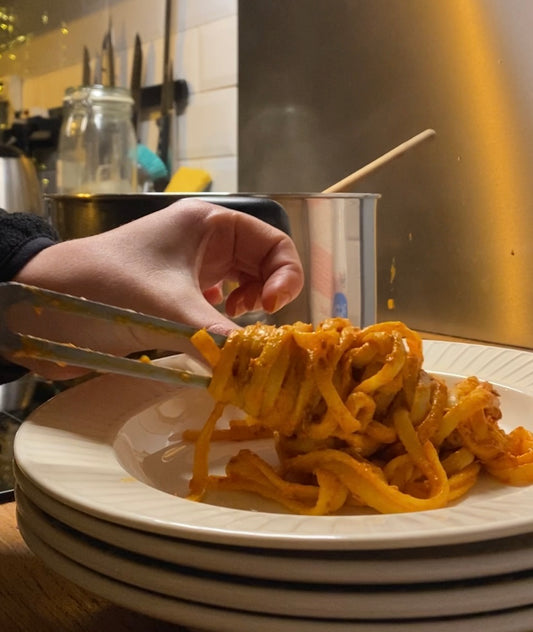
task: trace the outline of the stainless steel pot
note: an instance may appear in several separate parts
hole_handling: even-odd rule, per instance
[[[97,234],[119,226],[161,209],[181,199],[194,197],[251,214],[287,232],[290,230],[287,215],[280,205],[264,196],[250,196],[246,194],[201,194],[134,193],[130,194],[66,195],[48,195],[44,196],[45,213],[58,232],[62,239],[73,239]]]
[[[0,208],[10,212],[26,212],[43,215],[43,203],[41,189],[33,162],[17,148],[9,145],[0,145]]]
[[[54,195],[45,196],[45,212],[63,239],[78,238],[103,232],[163,208],[180,199],[194,197],[250,213],[290,233],[301,257],[306,277],[305,288],[299,297],[275,316],[276,324],[291,323],[299,320],[316,323],[332,315],[347,316],[355,324],[363,326],[376,322],[376,222],[377,194],[257,193],[219,194],[169,194],[145,193],[140,194],[82,196]]]
[[[0,411],[6,412],[18,415],[27,410],[32,403],[34,394],[36,387],[36,377],[30,374],[28,374],[20,378],[11,382],[0,385]]]
[[[300,320],[316,324],[330,316],[348,317],[357,326],[365,326],[376,322],[377,290],[376,267],[376,213],[379,194],[324,194],[316,193],[300,194],[268,193],[268,197],[279,203],[287,213],[292,237],[302,260],[306,281],[304,290],[296,300],[281,310],[276,316],[277,324],[290,323]]]

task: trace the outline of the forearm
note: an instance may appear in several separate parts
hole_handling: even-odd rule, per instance
[[[295,245],[285,233],[249,215],[190,198],[111,230],[88,237],[53,244],[54,236],[46,231],[34,242],[35,234],[27,237],[25,244],[44,248],[29,257],[18,241],[19,249],[7,249],[4,259],[12,277],[4,273],[4,278],[131,309],[225,335],[237,326],[230,318],[247,311],[260,309],[270,312],[279,309],[298,294],[303,284],[303,272]],[[157,331],[148,330],[142,335],[114,322],[88,323],[82,327],[66,314],[37,313],[27,308],[23,313],[17,313],[17,326],[26,333],[108,353],[124,355],[149,349],[162,349],[179,352],[191,352],[191,344],[178,337],[163,339]],[[31,370],[52,379],[72,378],[72,367],[62,367],[24,358],[16,358]],[[219,285],[225,281],[237,282],[238,286],[227,298],[225,314],[212,304],[220,297]]]

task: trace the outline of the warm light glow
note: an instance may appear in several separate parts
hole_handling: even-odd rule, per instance
[[[15,13],[9,12],[4,6],[0,10],[0,52],[6,52],[11,51],[14,47],[22,45],[26,42],[26,36],[19,33],[17,36],[17,21]],[[8,54],[8,58],[12,61],[16,60],[16,55],[12,52]]]
[[[510,98],[505,71],[498,58],[498,44],[494,31],[494,26],[489,19],[489,6],[476,0],[469,0],[465,2],[441,3],[440,8],[449,14],[440,19],[454,30],[454,49],[449,51],[455,68],[464,75],[457,83],[469,87],[463,95],[465,102],[460,109],[471,114],[465,129],[471,140],[471,147],[487,148],[470,161],[481,173],[472,178],[486,183],[482,195],[481,209],[475,209],[476,214],[491,220],[491,228],[497,235],[502,248],[511,251],[522,239],[523,229],[520,217],[529,204],[523,199],[522,192],[530,190],[529,184],[522,181],[523,176],[516,157],[520,155],[516,135],[511,133],[515,116]],[[509,328],[521,330],[528,315],[513,308],[517,305],[516,297],[530,290],[526,287],[531,283],[525,274],[516,274],[516,262],[513,257],[501,257],[487,258],[483,263],[487,272],[486,277],[494,285],[494,289],[501,298],[501,313],[494,313],[491,317],[503,319]]]

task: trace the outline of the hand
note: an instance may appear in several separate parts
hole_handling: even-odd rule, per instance
[[[247,214],[216,206],[199,200],[187,199],[115,229],[98,235],[60,243],[43,250],[22,269],[14,280],[135,310],[224,334],[235,328],[235,323],[212,306],[222,298],[220,287],[223,280],[237,281],[238,285],[226,298],[226,312],[231,318],[258,308],[272,314],[295,298],[303,287],[303,271],[294,243],[281,231]],[[26,321],[25,331],[99,350],[123,355],[136,351],[161,348],[162,340],[154,333],[139,339],[124,328],[106,324],[92,325],[82,330],[67,317],[60,319],[28,313],[17,317]],[[80,373],[70,368],[62,368],[18,358],[18,362],[56,380]],[[164,350],[183,350],[183,341],[176,341],[170,348],[166,339]]]

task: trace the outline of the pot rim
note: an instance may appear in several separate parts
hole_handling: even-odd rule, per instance
[[[115,194],[44,194],[45,199],[64,200],[68,200],[75,199],[81,201],[85,199],[88,201],[93,200],[102,200],[127,199],[153,197],[169,198],[176,197],[182,198],[195,197],[201,198],[206,197],[282,197],[298,199],[300,198],[335,199],[364,199],[368,198],[375,199],[379,199],[382,194],[372,193],[326,193],[308,192],[294,193],[272,192],[257,192],[253,193],[247,192],[181,192],[177,193],[169,192],[131,192],[133,193]]]

